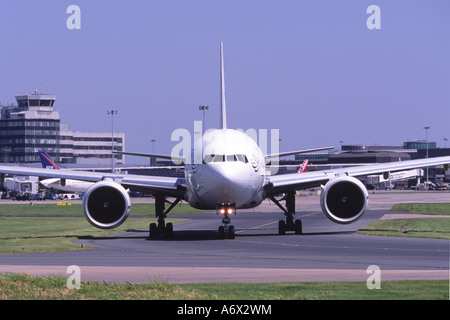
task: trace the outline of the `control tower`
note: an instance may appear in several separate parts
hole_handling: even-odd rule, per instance
[[[56,98],[54,95],[42,94],[36,91],[32,94],[20,95],[16,96],[17,106],[3,106],[1,110],[0,129],[0,162],[11,163],[22,163],[39,162],[38,150],[44,150],[52,157],[58,161],[59,157],[60,133],[60,120],[59,113],[53,109]]]

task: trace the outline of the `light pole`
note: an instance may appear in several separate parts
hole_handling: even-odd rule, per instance
[[[151,140],[152,144],[152,152],[154,155],[155,149],[155,144],[156,140],[154,139]]]
[[[447,146],[448,138],[443,138],[443,139],[445,143],[445,148],[447,148]]]
[[[425,126],[424,128],[426,131],[426,157],[428,160],[428,131],[430,128],[429,126]],[[426,179],[427,189],[428,191],[429,184],[428,169],[428,165],[426,168]]]
[[[199,110],[203,111],[202,129],[202,134],[204,133],[205,129],[205,111],[208,110],[209,110],[209,106],[199,106]]]
[[[113,118],[114,120],[114,115],[118,113],[118,111],[116,110],[108,110],[106,114],[111,115],[111,128],[112,136],[111,140],[112,144],[111,165],[112,169],[111,169],[113,174],[115,171],[114,164],[115,166],[114,155],[114,123]]]
[[[151,168],[152,166],[156,166],[156,158],[150,157],[150,164]],[[156,140],[154,139],[151,140],[152,146],[152,154],[155,154],[155,144]]]

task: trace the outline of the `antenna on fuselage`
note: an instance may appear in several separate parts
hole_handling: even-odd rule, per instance
[[[227,128],[226,121],[226,113],[225,92],[225,86],[224,71],[223,50],[223,43],[221,40],[220,45],[220,74],[221,94],[221,126],[222,130]]]

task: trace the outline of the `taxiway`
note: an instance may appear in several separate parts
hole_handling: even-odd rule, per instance
[[[93,246],[97,249],[69,252],[34,254],[0,255],[0,272],[24,272],[34,275],[57,274],[67,276],[67,266],[80,265],[82,281],[97,281],[142,283],[152,281],[164,281],[176,283],[199,282],[274,282],[297,281],[366,281],[368,277],[367,268],[373,265],[380,267],[383,280],[430,279],[449,279],[449,252],[450,244],[449,240],[366,236],[355,233],[371,221],[382,218],[385,214],[402,214],[388,211],[395,202],[449,202],[450,193],[403,193],[394,192],[371,195],[368,212],[359,220],[351,225],[338,225],[328,220],[320,210],[318,196],[304,196],[297,199],[297,217],[303,221],[303,235],[278,235],[277,221],[284,216],[274,204],[267,202],[253,210],[241,210],[231,219],[236,228],[236,237],[232,240],[217,240],[217,227],[220,223],[220,218],[210,212],[181,215],[176,216],[190,221],[174,225],[173,239],[160,238],[153,240],[147,240],[147,230],[131,230],[123,234],[89,239],[79,239],[77,243]]]

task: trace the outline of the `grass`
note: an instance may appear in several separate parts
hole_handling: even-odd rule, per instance
[[[83,238],[99,237],[131,231],[142,230],[142,237],[147,237],[149,223],[156,222],[155,218],[150,219],[132,218],[128,218],[120,227],[110,230],[105,230],[96,228],[90,225],[85,219],[73,218],[0,218],[0,254],[30,253],[45,252],[55,252],[77,250],[88,249],[88,246],[84,246],[74,243],[74,241]],[[187,220],[183,219],[166,219],[166,222],[179,223]]]
[[[450,203],[403,203],[399,204],[395,204],[390,211],[402,211],[414,214],[418,214],[441,215],[450,215]]]
[[[0,300],[138,300],[142,300],[146,299],[157,300],[188,299],[198,298],[202,297],[193,290],[188,289],[184,289],[178,286],[164,283],[153,283],[144,285],[124,284],[115,284],[91,282],[82,282],[79,290],[67,288],[67,278],[57,276],[45,277],[32,277],[26,274],[5,274],[0,276]]]
[[[386,236],[408,237],[423,238],[450,239],[450,218],[422,218],[418,219],[403,219],[381,220],[374,221],[358,231],[358,233],[367,235]]]
[[[122,233],[132,230],[146,230],[141,234],[146,238],[149,223],[156,222],[154,215],[154,204],[132,204],[130,216],[120,227],[110,230],[104,230],[93,227],[84,219],[83,210],[81,204],[76,204],[60,206],[53,203],[51,204],[0,204],[0,254],[52,252],[88,249],[89,247],[73,243],[80,238],[98,237]],[[177,214],[198,211],[185,204],[175,206],[171,213]],[[179,223],[187,220],[181,219],[166,219],[166,222]]]
[[[132,300],[255,300],[259,301],[263,300],[402,300],[449,300],[448,280],[410,281],[383,281],[379,290],[369,290],[364,282],[340,282],[266,283],[259,284],[227,283],[191,284],[171,284],[163,282],[158,282],[146,284],[122,284],[87,282],[82,282],[79,290],[67,288],[67,279],[63,277],[32,277],[26,274],[5,274],[0,276],[0,300]]]
[[[69,205],[57,205],[56,203],[48,204],[47,203],[43,204],[28,203],[26,204],[0,204],[0,216],[7,217],[83,217],[83,212],[82,205],[78,203]],[[136,203],[131,205],[130,216],[146,216],[155,217],[155,209],[153,204]],[[187,204],[182,203],[176,206],[171,210],[170,215],[173,215],[187,213],[200,212]]]
[[[22,204],[0,204],[0,254],[51,252],[66,251],[88,249],[89,247],[75,244],[74,241],[81,238],[98,237],[122,233],[132,230],[144,230],[141,236],[146,237],[149,224],[157,221],[154,217],[154,205],[137,203],[131,206],[130,216],[120,227],[110,230],[104,230],[93,227],[84,218],[82,204],[63,205],[49,204]],[[169,214],[179,214],[199,211],[186,204],[179,204]],[[168,218],[165,222],[179,223],[187,220]]]
[[[365,282],[304,282],[282,283],[254,283],[250,284],[228,283],[216,284],[218,283],[183,285],[183,288],[188,288],[200,293],[208,299],[223,299],[230,300],[239,299],[243,300],[247,299],[258,300],[338,300],[403,299],[448,299],[449,295],[448,288],[448,280],[441,281],[382,281],[380,290],[369,290]]]
[[[409,213],[430,215],[430,218],[418,218],[379,220],[374,221],[357,232],[366,235],[389,236],[427,238],[450,239],[450,218],[433,218],[432,215],[450,215],[450,203],[405,203],[394,205],[391,211],[405,211]]]

